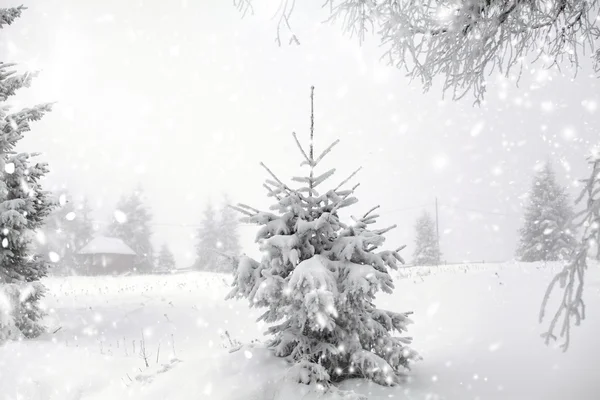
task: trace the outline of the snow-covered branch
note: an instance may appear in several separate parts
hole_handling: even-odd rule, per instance
[[[541,62],[543,67],[557,67],[565,61],[573,67],[575,74],[580,65],[580,57],[589,53],[596,63],[596,69],[600,69],[600,51],[596,50],[597,41],[600,36],[597,19],[600,9],[600,2],[596,0],[558,0],[554,1],[538,0],[531,1],[509,0],[437,0],[426,2],[407,0],[325,0],[324,6],[329,12],[328,21],[340,23],[344,31],[362,41],[367,33],[373,33],[379,38],[385,49],[383,57],[392,65],[407,72],[409,77],[420,80],[427,91],[436,76],[442,76],[444,93],[449,91],[456,100],[471,92],[477,101],[482,100],[486,90],[486,75],[496,70],[507,76],[513,75],[518,78],[527,59]],[[289,0],[281,0],[277,30],[278,38],[282,27],[290,29],[291,8]]]

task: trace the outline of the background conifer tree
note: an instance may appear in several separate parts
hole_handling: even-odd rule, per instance
[[[130,247],[136,254],[134,265],[135,270],[139,273],[151,273],[154,267],[154,253],[151,241],[152,231],[150,225],[152,219],[152,215],[143,202],[143,194],[140,188],[129,196],[121,198],[117,205],[115,212],[114,219],[108,229],[108,235],[119,238]]]
[[[554,171],[550,163],[546,163],[542,169],[534,177],[529,195],[529,202],[526,208],[524,225],[520,230],[520,240],[517,250],[517,256],[520,260],[528,262],[541,261],[554,261],[567,258],[574,247],[576,243],[571,223],[573,216],[573,211],[565,189],[557,183]]]
[[[413,256],[413,264],[417,266],[428,265],[439,265],[440,263],[441,255],[437,238],[435,223],[430,214],[425,211],[417,220],[415,225],[416,235],[415,243],[416,247]]]
[[[176,268],[176,264],[175,259],[173,254],[166,243],[162,245],[162,246],[157,258],[155,271],[161,273],[170,273]]]
[[[209,271],[217,271],[220,257],[219,255],[222,245],[218,238],[220,233],[215,211],[210,201],[206,206],[200,226],[197,232],[196,257],[197,257],[193,267],[198,270]]]
[[[47,218],[43,227],[38,234],[38,245],[36,251],[51,262],[51,253],[59,257],[53,261],[52,275],[65,275],[76,273],[80,268],[80,260],[76,253],[93,238],[94,229],[90,215],[91,211],[87,199],[75,199],[66,191],[56,196],[57,207]]]

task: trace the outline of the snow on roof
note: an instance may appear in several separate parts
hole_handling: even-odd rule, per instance
[[[111,254],[132,255],[136,255],[136,253],[120,239],[112,237],[97,237],[92,240],[77,253],[80,254]]]

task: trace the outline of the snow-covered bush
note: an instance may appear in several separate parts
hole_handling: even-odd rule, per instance
[[[267,344],[277,356],[285,357],[296,365],[295,372],[303,383],[325,383],[353,377],[365,377],[384,385],[397,383],[402,373],[418,355],[407,346],[412,339],[398,336],[406,331],[411,312],[399,313],[376,308],[374,302],[376,293],[381,290],[390,294],[394,287],[388,268],[394,269],[403,261],[397,250],[382,250],[385,232],[393,228],[377,229],[369,228],[376,221],[375,206],[361,217],[352,217],[353,223],[349,225],[339,220],[338,210],[355,204],[358,200],[353,196],[357,185],[350,189],[341,189],[358,171],[331,189],[320,191],[322,184],[333,175],[334,169],[315,177],[315,168],[337,143],[330,145],[316,158],[313,153],[313,125],[311,121],[311,140],[308,154],[293,135],[304,158],[302,165],[309,168],[309,176],[293,178],[300,186],[293,188],[284,183],[263,164],[270,176],[264,185],[275,202],[269,213],[238,204],[237,209],[246,215],[243,221],[260,225],[256,238],[263,256],[260,262],[245,256],[240,257],[234,275],[233,288],[227,298],[248,298],[251,307],[267,308],[259,319],[271,325],[267,331],[271,337]]]

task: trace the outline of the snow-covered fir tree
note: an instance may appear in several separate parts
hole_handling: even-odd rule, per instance
[[[432,265],[440,265],[441,256],[435,223],[430,214],[425,210],[417,220],[415,226],[416,233],[415,246],[415,250],[413,254],[413,264],[417,266]]]
[[[215,210],[210,202],[206,205],[200,225],[197,231],[196,256],[196,260],[193,267],[198,270],[209,271],[214,271],[218,270],[220,257],[219,253],[223,244],[219,240],[219,228]]]
[[[143,192],[139,189],[128,196],[121,198],[114,213],[114,219],[108,229],[108,235],[114,237],[120,238],[125,243],[136,253],[134,264],[135,271],[139,273],[151,273],[154,267],[154,253],[151,241],[152,231],[150,225],[153,216],[143,202]]]
[[[520,240],[516,254],[521,261],[531,262],[538,261],[553,261],[565,259],[573,249],[576,242],[571,224],[573,212],[566,190],[557,183],[554,170],[548,161],[535,176],[533,180],[526,209],[524,226],[520,230]]]
[[[570,343],[570,329],[573,322],[578,326],[585,317],[585,305],[583,301],[584,279],[589,251],[596,248],[596,258],[600,258],[600,144],[587,159],[591,167],[591,172],[589,178],[582,180],[584,186],[577,200],[576,205],[585,199],[585,209],[577,213],[574,218],[575,226],[582,230],[582,236],[564,267],[549,284],[542,304],[539,319],[543,321],[550,296],[557,284],[562,290],[559,305],[550,322],[548,331],[543,335],[547,344],[551,340],[556,340],[558,335],[564,339],[562,346],[563,350],[567,350]]]
[[[175,259],[173,254],[166,243],[161,246],[161,248],[157,258],[155,271],[159,273],[170,273],[175,269],[176,265]]]
[[[14,65],[0,61],[0,304],[0,341],[21,336],[34,337],[44,331],[40,320],[44,313],[40,301],[44,294],[44,288],[39,280],[47,274],[49,264],[43,258],[33,254],[33,241],[36,230],[40,229],[47,215],[52,211],[53,205],[48,193],[42,190],[40,180],[48,171],[46,164],[33,162],[34,153],[15,153],[14,148],[30,129],[30,122],[38,120],[52,108],[48,103],[16,111],[9,109],[8,99],[20,89],[29,86],[35,74],[28,73],[18,74]],[[15,8],[0,8],[0,30],[22,15],[23,7]]]
[[[352,217],[353,222],[348,224],[340,220],[339,211],[358,202],[353,193],[358,185],[350,189],[343,188],[358,170],[340,183],[328,189],[320,189],[336,170],[330,170],[315,176],[315,168],[337,143],[330,145],[318,156],[313,153],[314,115],[311,111],[311,141],[307,152],[293,134],[304,160],[301,164],[308,167],[308,176],[294,177],[297,187],[288,186],[263,164],[270,177],[264,184],[274,202],[269,213],[239,204],[236,209],[246,215],[244,221],[261,225],[256,238],[264,257],[259,262],[242,255],[237,261],[232,290],[227,298],[248,298],[251,307],[267,308],[259,319],[271,325],[266,334],[271,335],[268,345],[277,356],[284,357],[294,364],[292,370],[295,378],[306,384],[317,382],[324,384],[353,377],[365,377],[385,385],[394,384],[417,355],[408,345],[411,339],[401,336],[411,322],[408,313],[399,313],[376,308],[374,304],[376,293],[380,290],[391,294],[394,286],[388,269],[394,269],[403,261],[397,250],[382,250],[385,232],[393,228],[376,229],[369,227],[377,221],[376,206],[359,217]]]
[[[219,251],[226,256],[219,256],[219,270],[222,271],[229,272],[233,271],[232,258],[227,256],[235,255],[239,255],[241,251],[241,247],[239,241],[238,227],[239,225],[239,219],[235,210],[230,207],[231,202],[228,196],[225,196],[223,205],[220,211],[220,218],[218,226],[218,241],[220,244]]]
[[[94,229],[90,216],[91,210],[87,199],[75,199],[66,191],[57,195],[57,207],[51,215],[47,218],[44,226],[38,233],[38,241],[37,252],[45,256],[48,260],[53,262],[52,274],[57,275],[63,275],[76,273],[79,267],[79,260],[76,253],[93,238]]]

